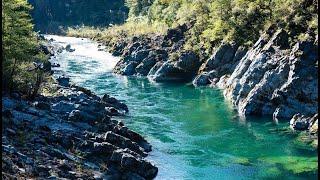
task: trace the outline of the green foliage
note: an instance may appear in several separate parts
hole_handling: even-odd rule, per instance
[[[19,90],[28,91],[33,94],[34,89],[37,80],[36,76],[39,77],[39,72],[28,72],[27,68],[31,67],[32,61],[37,60],[44,61],[48,58],[42,54],[38,52],[39,43],[33,30],[33,25],[29,13],[32,8],[27,2],[26,0],[2,0],[2,20],[3,54],[3,64],[2,68],[3,78],[2,84],[5,90]]]
[[[126,6],[129,7],[129,17],[134,17],[147,15],[148,9],[152,4],[154,0],[126,0]]]
[[[193,50],[197,52],[204,49],[208,54],[223,41],[235,43],[239,45],[250,47],[256,42],[262,32],[271,25],[275,24],[279,27],[287,30],[290,36],[289,40],[293,43],[299,40],[314,38],[318,33],[318,16],[317,12],[318,6],[316,0],[150,0],[126,0],[126,4],[130,10],[127,22],[123,25],[112,27],[104,31],[104,34],[112,34],[112,37],[107,35],[101,39],[116,41],[118,37],[128,37],[137,35],[153,33],[164,34],[166,29],[176,27],[179,25],[192,22],[193,26],[185,33],[185,39],[184,50]]]
[[[318,20],[317,9],[317,1],[311,0],[155,0],[148,10],[148,13],[139,13],[137,7],[132,15],[146,15],[150,23],[161,22],[167,24],[170,29],[180,24],[191,22],[195,22],[195,24],[187,33],[187,41],[185,48],[189,50],[191,46],[194,49],[204,48],[210,50],[223,41],[234,42],[240,45],[250,46],[259,38],[260,34],[265,28],[271,24],[277,24],[290,32],[292,40],[296,40],[302,34],[308,31],[314,32],[317,35]],[[140,6],[148,6],[151,4],[142,4],[146,1],[140,1]]]

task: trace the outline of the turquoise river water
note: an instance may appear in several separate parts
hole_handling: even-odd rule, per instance
[[[288,123],[276,123],[269,119],[258,117],[253,117],[245,120],[240,118],[230,104],[224,100],[221,90],[209,88],[195,88],[187,84],[168,83],[162,84],[151,82],[146,77],[126,77],[113,74],[112,70],[119,58],[115,57],[104,51],[98,51],[98,44],[86,39],[46,35],[47,38],[53,38],[55,43],[65,46],[70,43],[75,52],[63,52],[51,60],[58,63],[62,66],[56,69],[55,77],[64,73],[70,76],[72,82],[89,89],[100,95],[107,93],[125,102],[129,106],[129,112],[126,117],[119,117],[127,126],[143,135],[153,145],[153,150],[147,158],[159,168],[157,179],[279,179],[317,179],[318,174],[317,155],[316,151],[305,149],[295,143],[293,134],[276,131],[288,126]]]

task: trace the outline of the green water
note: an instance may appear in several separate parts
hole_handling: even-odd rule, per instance
[[[159,172],[156,179],[317,179],[317,153],[294,144],[294,134],[280,132],[275,130],[287,127],[288,123],[275,123],[270,119],[255,117],[244,119],[239,118],[229,103],[225,101],[220,90],[208,88],[195,88],[189,85],[168,83],[164,84],[151,83],[147,78],[127,77],[115,75],[110,72],[118,59],[102,51],[97,51],[95,43],[82,39],[51,36],[60,44],[70,43],[77,50],[72,53],[61,53],[54,61],[61,63],[61,67],[56,69],[56,76],[63,72],[70,76],[73,82],[90,89],[100,95],[108,93],[123,101],[128,105],[130,112],[126,117],[117,118],[123,120],[127,126],[143,135],[153,145],[153,150],[147,158],[159,167]]]

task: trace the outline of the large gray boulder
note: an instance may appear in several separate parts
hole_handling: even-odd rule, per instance
[[[180,56],[177,61],[171,60],[169,60],[162,64],[160,68],[156,70],[152,70],[153,68],[151,69],[149,75],[148,73],[149,78],[157,82],[172,81],[187,81],[194,77],[197,71],[201,64],[199,58],[194,52],[190,51],[185,51],[187,52],[182,52]]]

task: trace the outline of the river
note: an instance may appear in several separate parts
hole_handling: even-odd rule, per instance
[[[54,68],[55,72],[54,76],[59,76],[64,73],[70,77],[72,82],[89,89],[99,95],[107,93],[125,102],[129,106],[129,112],[126,117],[119,117],[127,126],[143,135],[153,145],[153,150],[147,158],[159,168],[157,179],[279,179],[316,179],[318,175],[314,170],[318,168],[317,163],[317,152],[306,149],[296,144],[294,140],[295,135],[275,131],[288,126],[288,123],[275,123],[270,119],[258,117],[253,117],[245,120],[238,117],[236,112],[223,96],[221,90],[209,88],[195,88],[188,84],[168,83],[163,84],[151,82],[146,77],[126,77],[113,74],[112,70],[119,59],[104,51],[98,51],[98,44],[87,39],[46,35],[47,39],[54,38],[54,42],[64,46],[70,43],[75,52],[64,51],[50,61],[60,63],[60,67]]]

